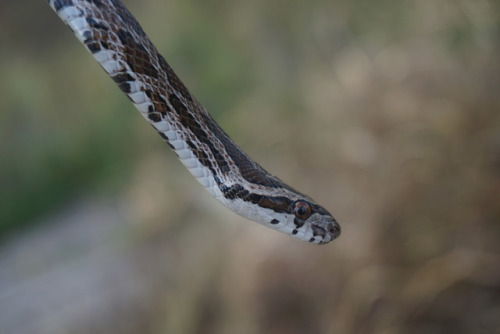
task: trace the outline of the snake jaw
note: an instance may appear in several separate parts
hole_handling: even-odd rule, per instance
[[[325,244],[330,242],[339,237],[341,233],[341,229],[339,224],[334,218],[330,216],[326,217],[322,215],[320,218],[312,222],[311,221],[311,226],[312,232],[314,237],[310,239],[315,241],[318,237],[321,239],[318,244]]]

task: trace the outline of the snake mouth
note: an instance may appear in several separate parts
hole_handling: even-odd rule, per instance
[[[331,220],[321,222],[321,223],[312,226],[313,230],[313,234],[316,236],[320,236],[324,241],[324,243],[327,243],[339,237],[341,233],[341,229],[339,223],[333,218],[331,218]]]

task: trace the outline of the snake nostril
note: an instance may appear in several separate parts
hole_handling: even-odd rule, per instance
[[[340,225],[337,223],[335,222],[328,226],[328,230],[329,234],[331,234],[333,238],[337,238],[340,235],[341,231]]]

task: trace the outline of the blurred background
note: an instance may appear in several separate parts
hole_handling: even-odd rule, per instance
[[[44,1],[1,0],[0,7],[0,334],[53,333],[500,333],[500,3],[490,0],[401,1],[281,0],[150,0],[125,2],[178,75],[232,137],[265,168],[330,209],[342,226],[341,238],[321,248],[301,242],[240,218],[216,202],[194,179]]]

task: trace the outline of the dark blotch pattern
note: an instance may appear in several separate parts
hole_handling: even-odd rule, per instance
[[[100,0],[84,0],[86,1],[93,4],[97,7],[102,7],[103,4],[102,3]]]
[[[129,11],[120,1],[114,0],[109,0],[115,8],[113,10],[114,13],[119,19],[123,25],[129,27],[142,38],[148,41],[150,45],[152,45],[142,28],[133,15]]]
[[[161,115],[159,113],[153,112],[149,112],[147,118],[148,116],[148,120],[149,119],[155,123],[157,123],[161,121],[162,119]]]
[[[279,224],[281,222],[279,220],[275,219],[273,219],[270,223],[273,225]]]
[[[69,6],[73,6],[73,4],[72,0],[55,0],[53,4],[55,10],[58,11],[59,11],[64,8]],[[50,2],[49,0],[46,1]]]
[[[105,25],[101,23],[99,23],[94,19],[90,17],[87,17],[86,20],[90,27],[101,30],[108,31],[108,27]]]
[[[240,198],[246,201],[249,194],[249,192],[240,185],[239,184],[235,184],[231,186],[227,186],[222,184],[223,185],[219,185],[219,188],[223,194],[225,198],[229,199],[233,199]]]
[[[99,43],[95,40],[94,39],[91,31],[86,31],[82,34],[84,38],[84,45],[88,48],[90,52],[94,54],[101,50],[101,47]]]
[[[159,132],[159,135],[166,141],[168,141],[168,137],[162,132]]]
[[[215,122],[208,114],[201,113],[202,121],[209,127],[210,131],[216,134],[231,159],[237,163],[237,167],[245,180],[251,183],[274,188],[285,188],[297,192],[277,178],[271,175],[244,153]],[[158,69],[152,65],[153,61],[144,46],[136,42],[132,34],[123,29],[119,29],[116,33],[121,42],[124,46],[125,60],[131,69],[136,72],[158,79]],[[186,112],[183,103],[171,102],[180,117],[182,123],[189,126],[190,130],[195,134],[200,141],[209,147],[221,171],[225,173],[229,171],[229,166],[221,154],[208,139],[207,135],[192,116]],[[166,73],[168,82],[172,88],[186,100],[193,102],[192,96],[167,62],[161,55],[156,54],[157,62],[160,68]],[[121,20],[123,24],[129,26],[138,35],[147,39],[142,29],[130,12],[119,1],[112,1],[114,8],[113,12],[117,20]],[[154,104],[154,111],[149,113],[148,118],[154,122],[160,121],[162,113],[166,111],[167,105],[161,102],[159,95]],[[99,51],[105,45],[92,43],[89,40],[88,48],[93,52]],[[97,29],[102,30],[107,28],[90,18],[89,25]],[[126,91],[131,87],[122,81],[119,85],[122,90]],[[72,4],[71,0],[59,0],[62,6]],[[90,1],[99,7],[100,1]],[[173,93],[169,95],[174,97],[178,99]],[[90,32],[86,37],[91,38]]]
[[[264,208],[271,209],[276,212],[287,213],[292,213],[292,201],[285,197],[271,197],[262,195],[254,194],[250,194],[249,196],[252,202]]]
[[[169,65],[164,58],[164,57],[159,54],[158,55],[158,60],[160,68],[164,70],[167,75],[167,78],[170,84],[174,89],[176,91],[180,93],[183,98],[191,102],[193,101],[191,94],[189,92],[185,86],[182,82],[177,76],[173,70]]]
[[[294,217],[294,224],[295,224],[297,228],[301,228],[304,225],[305,221],[296,217],[295,219]]]
[[[99,43],[97,42],[91,42],[89,43],[85,43],[86,47],[88,48],[90,52],[94,54],[95,53],[99,52],[101,49],[101,47]]]
[[[190,146],[191,150],[196,156],[198,160],[202,164],[206,167],[210,169],[214,176],[216,172],[211,162],[206,153],[202,150],[197,148],[191,140],[186,140],[187,144]]]
[[[130,86],[129,82],[134,81],[136,80],[129,74],[125,72],[121,72],[111,77],[119,87],[124,93],[130,93]]]
[[[170,148],[171,149],[175,152],[175,148],[170,142],[168,139],[168,138],[164,133],[160,132],[158,132],[160,135],[165,141]]]
[[[271,175],[258,164],[245,154],[230,138],[208,114],[201,114],[203,121],[212,132],[217,134],[217,137],[221,142],[232,160],[237,162],[239,170],[244,179],[251,183],[273,188],[284,188],[299,194],[301,194],[284,183],[276,177]]]
[[[84,31],[82,35],[84,38],[84,43],[86,44],[90,42],[91,40],[92,35],[90,31],[85,31],[85,33]]]
[[[148,118],[154,122],[158,122],[162,120],[171,110],[165,100],[161,95],[154,91],[150,90],[145,90],[145,93],[152,102],[154,104],[148,106]]]
[[[285,213],[291,213],[292,209],[292,201],[285,197],[272,197],[251,193],[242,186],[238,184],[233,185],[229,187],[223,184],[218,186],[226,199],[236,199],[238,198],[244,201],[253,203],[261,207],[270,209],[276,212]]]
[[[120,29],[117,33],[119,39],[124,46],[124,53],[127,63],[131,69],[133,71],[153,78],[158,79],[158,73],[157,69],[153,66],[149,54],[143,45],[136,43],[132,36],[130,32]]]
[[[193,115],[188,111],[186,107],[179,99],[174,93],[169,96],[169,100],[171,105],[177,113],[182,125],[190,130],[192,134],[196,136],[199,141],[207,146],[210,150],[216,162],[220,169],[223,173],[227,173],[230,169],[226,161],[221,154],[215,147],[213,143],[209,140],[208,136],[205,131],[201,128],[200,124],[196,121]]]
[[[84,39],[84,43],[91,53],[96,53],[100,51],[102,47],[109,50],[109,46],[106,40],[101,37],[103,36],[94,37],[93,32],[89,31],[85,31],[83,34]],[[108,31],[108,27],[102,23],[99,23],[94,19],[90,17],[87,17],[86,20],[90,27],[97,30],[102,30],[105,34]]]
[[[171,149],[177,154],[176,150],[175,152],[175,148],[167,139],[166,142],[170,148]]]

